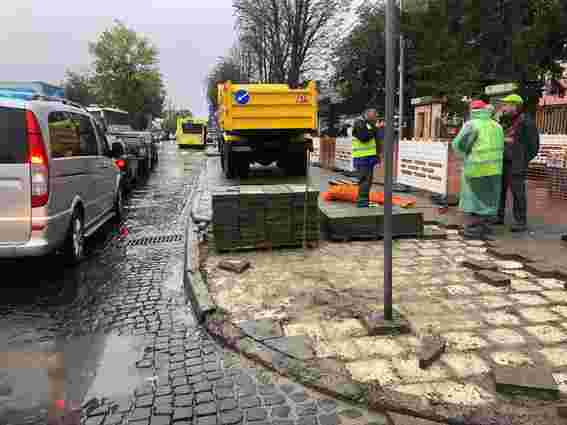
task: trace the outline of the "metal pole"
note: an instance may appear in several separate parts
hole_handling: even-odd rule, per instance
[[[404,106],[404,39],[403,34],[401,30],[401,22],[403,6],[403,0],[399,0],[400,20],[399,19],[400,24],[399,33],[400,31],[399,44],[400,53],[399,62],[399,99],[398,122],[398,138],[397,142],[399,147],[400,140],[402,140],[403,128]],[[397,190],[402,190],[406,187],[398,184],[397,173],[394,180]]]
[[[384,148],[385,176],[384,223],[384,320],[393,320],[392,303],[392,197],[393,175],[393,153],[394,133],[393,118],[395,105],[394,101],[395,91],[395,71],[394,26],[394,0],[387,0],[386,7],[386,25],[385,29],[386,35],[386,93],[385,116],[385,144]]]
[[[400,34],[399,41],[400,45],[399,72],[399,93],[398,132],[398,140],[402,139],[403,126],[404,106],[404,65],[404,37],[400,27]],[[400,18],[400,24],[403,7],[403,0],[399,0]]]
[[[309,198],[308,200],[309,186],[309,177],[310,155],[310,149],[307,149],[306,154],[306,175],[305,179],[306,179],[305,187],[304,200],[304,209],[303,232],[303,244],[304,254],[307,247],[307,216],[308,218],[307,212],[308,204]]]

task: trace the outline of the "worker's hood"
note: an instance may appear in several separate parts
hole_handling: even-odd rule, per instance
[[[485,108],[486,109],[480,109],[472,110],[471,113],[471,119],[482,120],[489,120],[491,117],[491,112],[490,110]]]

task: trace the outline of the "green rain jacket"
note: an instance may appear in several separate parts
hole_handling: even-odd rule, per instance
[[[464,159],[464,166],[461,181],[461,188],[459,206],[465,213],[487,216],[492,216],[496,214],[499,204],[501,192],[504,145],[504,134],[501,126],[491,118],[491,111],[489,109],[471,111],[471,120],[466,123],[452,143],[452,147],[456,154]]]

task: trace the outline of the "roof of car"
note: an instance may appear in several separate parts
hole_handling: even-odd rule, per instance
[[[70,103],[64,99],[36,99],[32,100],[4,97],[0,97],[0,105],[5,106],[22,109],[34,109],[34,105],[40,106],[44,108],[62,110],[75,112],[85,114],[89,112],[79,105]]]
[[[115,108],[109,107],[105,107],[97,105],[89,105],[86,109],[89,111],[93,112],[102,111],[109,111],[122,113],[126,114],[129,112]]]

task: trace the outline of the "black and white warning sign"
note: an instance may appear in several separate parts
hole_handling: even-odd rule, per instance
[[[440,142],[419,142],[411,140],[404,140],[399,142],[397,168],[397,181],[402,184],[435,193],[446,195],[447,191],[448,144]]]

